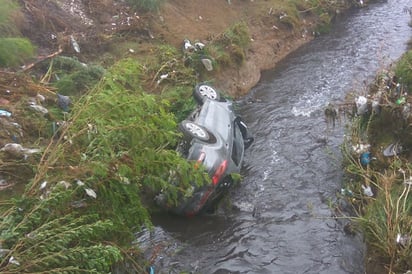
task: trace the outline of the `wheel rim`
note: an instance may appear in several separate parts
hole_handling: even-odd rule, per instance
[[[197,125],[193,123],[187,123],[185,126],[188,131],[195,136],[199,138],[205,139],[207,138],[207,134],[202,128]]]
[[[203,85],[199,87],[199,92],[201,95],[206,97],[210,99],[216,100],[217,98],[217,93],[212,87],[205,85]]]

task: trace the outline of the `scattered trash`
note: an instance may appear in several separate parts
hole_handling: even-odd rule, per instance
[[[59,94],[57,94],[57,102],[59,107],[65,111],[69,111],[69,107],[71,103],[71,99],[67,96]]]
[[[21,264],[13,257],[15,256],[11,256],[9,260],[9,263],[14,264],[18,266]]]
[[[89,188],[85,188],[85,191],[88,196],[93,198],[96,199],[97,197],[97,195],[95,191]]]
[[[213,69],[212,61],[210,59],[206,58],[202,58],[201,61],[204,66],[205,67],[207,71],[212,71]]]
[[[363,186],[361,186],[363,190],[363,192],[364,194],[369,197],[373,197],[374,195],[374,194],[370,186],[361,185]]]
[[[357,114],[360,115],[364,115],[368,110],[367,102],[367,98],[363,96],[359,96],[355,101],[357,110]]]
[[[72,34],[70,37],[70,39],[71,43],[74,50],[78,53],[80,53],[80,47],[76,40],[74,38]]]
[[[369,152],[363,152],[360,156],[360,161],[363,166],[367,166],[371,161],[372,157],[371,159],[371,153]]]
[[[203,50],[205,46],[206,45],[200,42],[195,42],[195,44],[194,45],[196,50]]]
[[[191,52],[195,51],[196,50],[194,46],[191,44],[190,40],[186,39],[184,39],[184,51]]]
[[[25,148],[21,145],[16,143],[8,143],[1,149],[0,150],[8,153],[13,156],[18,157],[26,157],[31,154],[38,153],[42,150],[38,149],[29,149]]]
[[[370,144],[358,144],[352,147],[352,148],[355,153],[360,154],[364,152],[367,152],[369,150],[370,146]]]
[[[44,114],[47,114],[48,113],[48,109],[47,109],[44,107],[33,102],[31,103],[30,104],[30,108],[34,109],[36,111],[40,112]]]
[[[190,53],[198,51],[202,51],[205,47],[205,44],[201,42],[196,42],[195,41],[194,46],[189,39],[184,39],[184,41],[183,48],[184,52],[188,52]]]
[[[4,110],[0,110],[0,117],[11,117],[12,113],[11,115],[11,112]]]
[[[349,197],[353,197],[353,193],[350,189],[344,188],[342,188],[341,191],[341,195]]]
[[[383,152],[383,155],[387,157],[396,156],[402,153],[403,148],[402,147],[399,143],[400,142],[395,142],[397,143],[393,143],[386,147]]]
[[[159,76],[159,81],[158,79],[157,84],[160,84],[163,80],[168,78],[169,76],[169,74],[167,73]]]
[[[400,98],[396,100],[396,104],[399,105],[404,104],[406,102],[406,98],[404,97],[400,97]]]
[[[45,189],[48,183],[47,181],[44,181],[40,186],[39,190],[40,189],[41,190]]]
[[[411,239],[411,237],[407,235],[402,235],[399,233],[398,232],[396,239],[396,243],[404,247],[407,246]]]
[[[68,189],[72,186],[71,185],[70,183],[63,180],[61,181],[60,181],[55,185],[60,186],[64,187],[63,188],[67,190]]]

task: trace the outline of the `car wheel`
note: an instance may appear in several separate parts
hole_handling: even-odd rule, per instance
[[[210,142],[211,138],[210,134],[208,132],[205,128],[191,121],[185,120],[180,123],[180,129],[182,132],[190,137],[198,139],[205,142]]]
[[[199,104],[203,104],[203,102],[207,99],[218,101],[220,100],[220,95],[218,91],[216,89],[209,85],[205,84],[199,84],[195,86],[194,95],[194,97]]]

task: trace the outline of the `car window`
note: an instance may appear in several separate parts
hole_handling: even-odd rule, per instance
[[[235,164],[238,165],[239,165],[242,157],[243,151],[243,141],[241,133],[238,125],[236,124],[238,123],[234,123],[233,126],[234,131],[232,151],[231,157]]]

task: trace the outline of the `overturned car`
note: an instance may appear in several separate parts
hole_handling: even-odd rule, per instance
[[[159,205],[166,208],[169,211],[180,215],[191,216],[204,212],[211,208],[231,186],[233,182],[231,175],[240,173],[244,152],[253,142],[253,138],[249,135],[247,127],[240,117],[235,115],[232,101],[222,98],[220,93],[214,88],[207,84],[203,83],[196,85],[193,94],[198,106],[187,119],[182,121],[179,125],[179,129],[183,132],[183,137],[177,149],[180,154],[188,160],[203,165],[210,178],[210,183],[201,187],[197,187],[193,184],[193,194],[189,197],[182,198],[174,207],[167,206],[161,193],[156,199]]]

